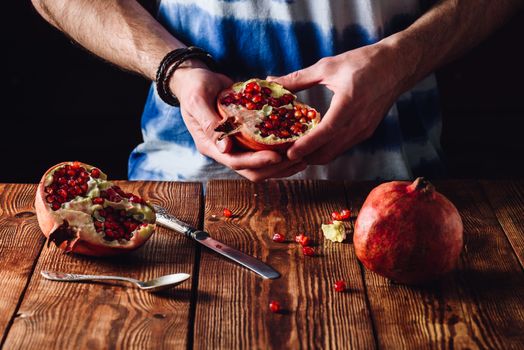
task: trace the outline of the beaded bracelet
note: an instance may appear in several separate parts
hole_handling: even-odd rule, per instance
[[[202,49],[197,47],[191,46],[191,47],[175,49],[167,54],[162,60],[158,68],[156,76],[156,87],[159,97],[167,104],[177,107],[180,105],[178,98],[174,95],[169,87],[169,82],[173,74],[185,60],[196,58],[202,61],[212,70],[216,70],[216,63],[210,54]]]

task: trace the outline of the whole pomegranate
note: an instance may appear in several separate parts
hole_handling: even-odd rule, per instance
[[[296,140],[307,133],[320,122],[320,114],[314,109],[296,101],[296,96],[277,83],[256,79],[252,79],[245,82],[236,83],[232,87],[221,92],[217,98],[218,111],[225,121],[214,130],[222,133],[221,138],[231,135],[241,147],[250,150],[266,150],[285,151]]]
[[[455,206],[445,197],[436,191],[432,185],[423,178],[418,178],[413,182],[395,181],[382,184],[373,189],[366,199],[358,215],[354,228],[354,244],[357,257],[368,269],[397,282],[408,284],[419,284],[433,280],[454,269],[463,246],[463,226],[461,218]]]
[[[43,176],[37,189],[35,205],[38,222],[43,233],[48,239],[48,247],[51,241],[64,251],[94,256],[108,256],[130,251],[139,247],[147,241],[153,233],[156,216],[153,208],[140,197],[131,193],[126,193],[119,187],[106,180],[107,176],[96,167],[78,162],[64,162],[50,168]]]

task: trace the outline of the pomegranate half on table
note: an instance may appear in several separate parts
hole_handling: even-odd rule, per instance
[[[80,254],[94,256],[109,256],[131,251],[140,247],[150,238],[154,230],[156,217],[154,209],[140,197],[134,194],[123,191],[120,187],[107,180],[107,176],[96,167],[78,162],[64,162],[51,167],[43,176],[37,189],[35,205],[38,222],[43,233],[48,239],[48,246],[52,241],[61,249]]]
[[[232,87],[221,92],[217,100],[218,110],[223,119],[222,123],[214,130],[222,133],[220,139],[231,135],[242,148],[255,151],[264,150],[285,151],[292,143],[312,130],[321,120],[320,114],[313,108],[297,101],[296,96],[279,84],[259,79],[251,79],[245,82],[236,83]]]

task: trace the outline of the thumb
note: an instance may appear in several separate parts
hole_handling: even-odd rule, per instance
[[[266,78],[268,81],[272,81],[282,85],[287,89],[293,91],[298,91],[303,90],[318,84],[322,79],[316,64],[315,64],[307,68],[295,71],[283,76],[279,77],[269,76]]]
[[[220,133],[215,131],[216,127],[221,123],[221,119],[217,113],[209,104],[205,103],[200,103],[195,105],[194,111],[192,113],[206,137],[210,142],[214,144],[221,153],[226,153],[230,151],[232,147],[232,140],[228,137],[222,138],[224,139],[219,139]]]

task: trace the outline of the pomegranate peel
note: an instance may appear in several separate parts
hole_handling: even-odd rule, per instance
[[[320,114],[314,109],[296,100],[296,96],[277,83],[258,79],[251,79],[245,82],[236,83],[230,88],[223,91],[218,95],[217,102],[218,111],[224,121],[214,130],[221,133],[219,140],[231,135],[241,147],[250,150],[266,150],[285,151],[295,141],[309,132],[320,122]]]
[[[89,165],[77,162],[65,162],[56,165],[49,169],[43,176],[38,186],[35,201],[36,212],[39,225],[44,234],[48,239],[48,247],[52,241],[63,251],[95,256],[104,256],[113,255],[133,250],[139,247],[147,241],[153,233],[156,216],[152,207],[141,198],[131,193],[127,193],[107,180],[107,176],[97,168]]]

